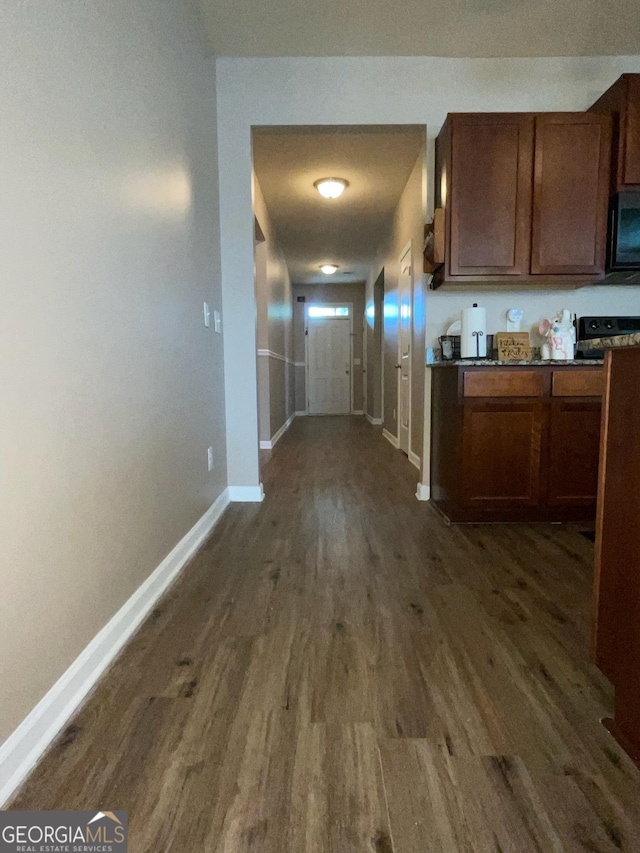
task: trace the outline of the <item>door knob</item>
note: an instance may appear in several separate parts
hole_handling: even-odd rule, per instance
[[[401,364],[396,364],[395,367],[395,369],[401,369]]]

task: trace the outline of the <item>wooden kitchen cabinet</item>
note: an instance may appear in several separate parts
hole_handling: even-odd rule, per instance
[[[502,521],[593,521],[595,514],[599,452],[601,399],[603,371],[601,366],[505,366],[475,367],[444,365],[432,369],[432,500],[452,522]]]
[[[436,142],[436,207],[445,210],[445,261],[433,274],[432,286],[481,281],[511,284],[535,284],[564,281],[575,286],[604,278],[611,137],[611,116],[604,114],[589,113],[449,114]]]
[[[462,451],[464,459],[464,503],[467,508],[538,507],[541,497],[540,485],[542,437],[545,427],[545,410],[538,400],[469,402],[464,407]]]
[[[456,115],[452,117],[449,137],[451,149],[449,161],[452,170],[450,215],[449,219],[450,239],[449,270],[454,276],[522,275],[529,270],[530,241],[531,178],[534,128],[533,117],[521,114],[480,115]]]
[[[640,433],[640,408],[637,404],[638,377],[640,373],[640,348],[626,347],[607,351],[605,367],[606,385],[605,389],[596,535],[594,591],[593,659],[615,687],[615,718],[602,722],[636,761],[640,761],[640,524],[640,457],[637,438]]]
[[[611,183],[611,193],[615,194],[621,191],[640,189],[640,74],[623,74],[590,108],[589,113],[613,115],[613,133]]]
[[[559,398],[552,401],[550,409],[547,499],[551,506],[584,506],[594,508],[597,496],[599,448],[601,425],[601,400],[588,400]]]
[[[611,134],[609,121],[587,113],[550,113],[536,116],[532,234],[531,239],[531,273],[535,275],[601,275],[605,270],[609,169]]]

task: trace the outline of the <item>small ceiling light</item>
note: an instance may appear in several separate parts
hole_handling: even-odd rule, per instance
[[[323,273],[327,275],[333,275],[337,270],[339,266],[332,264],[323,264],[320,268]]]
[[[333,199],[338,198],[344,191],[349,184],[346,180],[338,178],[324,178],[315,182],[314,185],[318,191],[324,198]]]

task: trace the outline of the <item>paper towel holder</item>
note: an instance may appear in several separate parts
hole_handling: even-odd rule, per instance
[[[485,336],[483,331],[475,331],[471,334],[476,340],[476,357],[480,359],[480,338]],[[476,308],[478,307],[478,303],[473,303],[472,307]]]
[[[485,308],[480,308],[475,301],[470,308],[466,308],[462,310],[461,347],[461,358],[479,359],[486,358],[487,346],[486,323],[486,312]]]

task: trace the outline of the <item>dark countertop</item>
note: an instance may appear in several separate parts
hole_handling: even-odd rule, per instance
[[[561,361],[562,360],[547,360],[535,359],[527,361],[499,361],[495,359],[484,358],[486,359],[464,359],[442,360],[434,362],[425,366],[430,367],[457,366],[478,367],[493,366],[498,367],[503,366],[516,367],[520,366],[527,367],[531,366],[560,368],[565,367],[587,367],[600,366],[604,363],[602,359],[577,359]],[[638,337],[638,343],[640,346],[640,334],[634,337]],[[602,346],[592,347],[594,349],[602,349]]]
[[[625,347],[640,347],[640,333],[633,333],[635,334],[620,335],[580,342],[580,348],[582,351],[595,350],[600,350]]]

